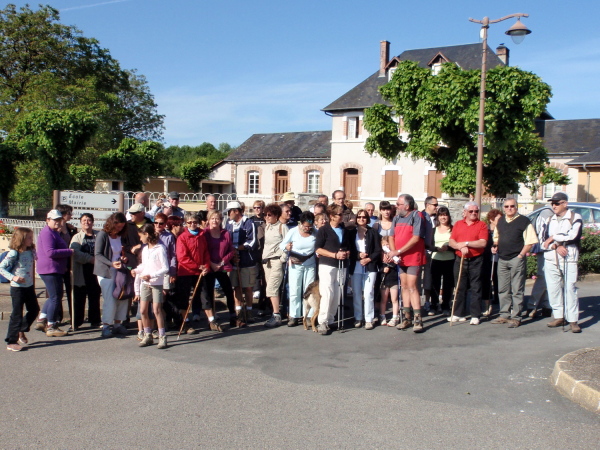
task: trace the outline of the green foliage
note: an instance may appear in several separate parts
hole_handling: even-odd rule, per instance
[[[94,190],[95,186],[95,180],[100,176],[100,171],[97,167],[89,165],[71,164],[68,169],[70,175],[73,181],[73,189],[78,190]]]
[[[581,240],[580,253],[578,267],[579,275],[583,275],[589,273],[600,273],[600,230],[593,228],[584,228]]]
[[[192,191],[196,192],[200,190],[201,181],[206,178],[210,173],[212,164],[210,164],[208,159],[204,158],[200,158],[195,161],[185,163],[180,166],[180,177],[186,181],[188,186]]]
[[[44,170],[45,177],[51,189],[64,189],[72,186],[72,179],[65,170],[84,147],[86,143],[97,128],[97,123],[91,114],[82,111],[72,110],[39,110],[27,114],[19,122],[15,130],[13,137],[16,141],[21,152],[27,158],[39,160]]]
[[[45,173],[43,168],[38,160],[32,160],[18,163],[15,169],[16,177],[19,179],[10,195],[10,201],[32,203],[36,206],[47,206],[47,202],[51,202],[52,196],[52,190],[47,182],[42,182],[45,178]]]
[[[19,9],[9,3],[0,13],[0,136],[13,143],[19,142],[19,149],[29,159],[39,158],[45,173],[37,179],[37,183],[49,182],[51,187],[69,188],[79,186],[91,186],[90,181],[93,171],[88,168],[70,166],[93,166],[100,155],[119,146],[123,138],[162,140],[164,116],[157,114],[157,108],[145,78],[134,71],[124,71],[106,48],[102,48],[96,39],[86,37],[75,27],[61,24],[58,9],[41,5],[34,11],[27,5]],[[7,176],[3,181],[6,186],[0,186],[0,195],[3,189],[12,190],[15,180]],[[16,197],[28,196],[26,186],[21,186]],[[28,173],[8,170],[10,174],[27,177]],[[88,134],[92,127],[90,117],[96,118],[93,132]],[[23,135],[26,130],[34,130],[35,136]],[[83,140],[89,145],[84,151],[80,151]],[[67,144],[66,148],[61,147],[61,141]],[[44,191],[52,190],[40,187]]]
[[[454,64],[445,64],[437,76],[413,61],[404,61],[399,64],[390,82],[380,88],[381,95],[391,106],[375,105],[365,111],[364,125],[370,135],[365,146],[370,154],[376,153],[388,160],[404,153],[415,159],[425,159],[447,175],[442,181],[442,189],[449,194],[466,194],[475,192],[476,152],[478,124],[480,70],[463,70]],[[484,176],[487,192],[500,196],[518,191],[518,183],[524,181],[527,170],[536,161],[546,161],[546,152],[539,137],[535,133],[534,120],[541,115],[550,99],[550,87],[533,74],[513,67],[498,67],[487,71]],[[408,133],[408,141],[402,143],[392,117],[400,117],[403,131]]]
[[[537,258],[536,254],[528,254],[526,258],[527,258],[526,262],[527,266],[527,278],[533,278],[537,277]]]
[[[15,165],[17,157],[17,149],[13,143],[3,142],[0,137],[0,167],[2,167],[2,175],[0,178],[0,197],[5,200],[7,199],[10,192],[16,181]]]
[[[168,146],[165,152],[166,158],[164,165],[164,175],[179,177],[183,179],[188,179],[182,175],[181,166],[187,163],[192,163],[200,159],[204,161],[210,166],[225,158],[233,149],[228,143],[220,143],[218,149],[213,145],[206,142],[198,146]]]
[[[103,174],[108,177],[112,177],[126,180],[125,188],[129,190],[141,190],[145,180],[150,176],[159,175],[161,167],[161,162],[164,156],[164,147],[160,143],[153,141],[140,142],[132,138],[126,138],[121,143],[118,148],[105,153],[98,158],[98,166]]]
[[[535,161],[529,168],[526,173],[524,184],[529,189],[531,198],[536,198],[536,195],[540,187],[550,183],[554,183],[558,185],[565,185],[570,184],[570,177],[564,174],[559,170],[553,167],[547,165],[547,160],[543,160]]]

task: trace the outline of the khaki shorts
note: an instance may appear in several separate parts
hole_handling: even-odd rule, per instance
[[[284,265],[279,258],[275,258],[267,261],[263,266],[265,274],[266,284],[266,297],[275,297],[279,296],[279,289],[283,279],[284,275]]]
[[[239,280],[241,277],[241,287],[244,288],[253,287],[255,283],[257,276],[257,269],[255,265],[251,267],[243,268],[240,269],[240,274],[238,278],[238,270],[234,268],[229,274],[230,280],[233,288],[240,286]]]

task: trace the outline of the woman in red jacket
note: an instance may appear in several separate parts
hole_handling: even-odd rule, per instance
[[[205,239],[199,226],[199,220],[194,213],[186,213],[185,220],[187,226],[178,238],[176,245],[176,252],[178,264],[176,286],[176,300],[181,313],[185,315],[189,302],[190,291],[196,284],[200,275],[204,276],[210,271],[210,257]],[[213,329],[214,314],[212,310],[212,304],[208,304],[205,298],[202,298],[202,307],[205,311]],[[184,326],[184,331],[189,334],[193,334],[196,330],[190,325],[188,317]],[[200,297],[201,287],[199,287],[196,292],[192,302],[197,302]],[[217,323],[216,326],[221,330]],[[203,279],[200,283],[204,283]]]

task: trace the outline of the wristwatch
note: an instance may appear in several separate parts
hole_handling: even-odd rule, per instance
[[[470,246],[469,245],[469,241],[466,242],[466,247]]]

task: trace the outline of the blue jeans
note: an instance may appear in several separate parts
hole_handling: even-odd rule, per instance
[[[308,285],[315,280],[316,266],[305,266],[301,264],[291,264],[288,272],[289,276],[289,316],[292,318],[298,318],[303,317],[302,310],[303,298],[303,294]],[[312,317],[312,310],[311,312],[308,317]]]
[[[58,320],[57,316],[61,309],[61,304],[63,295],[64,281],[63,274],[39,274],[44,283],[49,296],[44,305],[43,310],[45,310],[49,324],[53,324]]]

